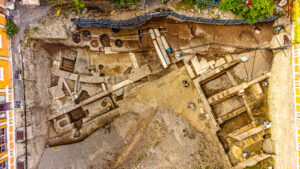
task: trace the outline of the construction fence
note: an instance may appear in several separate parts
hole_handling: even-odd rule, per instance
[[[221,19],[207,18],[195,17],[187,16],[171,11],[160,11],[162,12],[157,12],[149,13],[142,15],[126,20],[120,21],[103,19],[99,19],[77,18],[72,18],[71,21],[79,27],[103,27],[107,28],[126,29],[133,29],[138,27],[147,23],[147,21],[155,17],[167,17],[169,16],[174,17],[182,21],[191,22],[210,24],[227,25],[247,24],[249,23],[241,19],[229,20]],[[256,21],[259,23],[260,22],[266,22],[273,21],[278,18],[276,17],[278,16],[274,16],[266,19]]]

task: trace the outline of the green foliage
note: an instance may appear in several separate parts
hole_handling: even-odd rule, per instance
[[[39,27],[35,27],[31,29],[35,32],[38,32],[39,31]]]
[[[73,0],[75,4],[76,10],[79,14],[80,13],[82,8],[86,7],[85,6],[84,0]]]
[[[225,2],[219,5],[219,8],[224,11],[231,11],[236,15],[238,15],[240,12],[244,4],[245,3],[241,0],[226,0]]]
[[[212,4],[216,1],[214,0],[204,0],[201,2],[198,1],[200,0],[182,0],[184,1],[180,1],[188,6],[196,5],[197,8],[202,9],[207,6],[211,6],[211,4]]]
[[[183,1],[187,4],[194,4],[196,2],[193,0],[185,0]]]
[[[209,6],[207,7],[212,6],[210,5],[214,3],[214,0],[204,0],[204,1],[196,3],[197,8],[202,9],[204,9],[202,8]]]
[[[196,7],[197,5],[197,8],[202,9],[206,6],[202,3],[197,3]]]
[[[224,11],[231,11],[234,15],[242,18],[250,24],[252,24],[259,20],[267,18],[274,12],[274,7],[273,0],[252,0],[253,5],[252,6],[248,6],[245,4],[245,0],[225,0],[225,2],[220,4],[220,5],[215,6],[217,7]],[[210,4],[214,3],[214,0],[205,0],[201,2],[197,3],[199,1],[197,0],[183,0],[181,2],[187,5],[196,5],[198,9],[202,9],[207,6],[210,6]]]
[[[114,4],[135,4],[139,2],[139,0],[112,0],[110,1]]]
[[[273,0],[252,0],[253,4],[252,6],[246,6],[244,2],[241,0],[227,0],[219,6],[219,8],[225,11],[229,11],[233,12],[236,16],[238,16],[242,18],[250,24],[256,23],[255,22],[255,21],[267,18],[269,17],[272,12],[273,14],[274,8]]]
[[[174,9],[179,10],[188,10],[194,8],[194,4],[192,3],[186,3],[185,1],[181,1],[176,4],[176,8]]]
[[[7,20],[6,27],[6,34],[11,37],[12,36],[13,36],[18,33],[18,28],[16,24],[11,20]]]

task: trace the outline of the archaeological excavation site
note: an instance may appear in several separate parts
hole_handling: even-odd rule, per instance
[[[276,73],[282,72],[283,67],[273,65],[281,61],[281,48],[287,48],[290,41],[289,29],[283,29],[274,36],[274,26],[278,22],[271,20],[251,25],[235,22],[224,25],[209,23],[180,19],[173,14],[161,16],[155,12],[151,17],[143,15],[122,20],[113,20],[78,18],[57,19],[51,14],[41,19],[26,30],[23,50],[25,69],[24,73],[27,105],[29,113],[28,140],[30,165],[40,169],[109,169],[113,168],[124,169],[136,168],[221,169],[241,169],[259,164],[274,167],[276,156],[276,125],[280,125],[272,115],[275,95],[274,88],[282,86],[278,81]],[[277,40],[282,43],[279,47]]]

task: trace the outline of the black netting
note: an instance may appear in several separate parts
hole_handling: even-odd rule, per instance
[[[247,24],[247,22],[243,20],[234,20],[214,19],[195,17],[193,17],[182,15],[172,11],[163,11],[161,12],[156,12],[144,14],[137,17],[122,21],[113,20],[101,19],[76,18],[72,18],[71,20],[72,22],[80,27],[103,27],[107,28],[128,29],[132,29],[140,26],[144,24],[150,19],[154,17],[159,17],[172,16],[177,18],[183,21],[187,21],[194,22],[211,24],[228,25],[243,24]],[[275,17],[266,18],[268,19],[259,20],[256,22],[268,22],[277,19],[276,15]]]

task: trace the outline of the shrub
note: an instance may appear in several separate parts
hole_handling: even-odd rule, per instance
[[[135,4],[139,2],[139,0],[112,0],[110,1],[114,4]]]
[[[244,0],[225,0],[225,2],[224,2],[219,5],[217,5],[217,7],[224,11],[230,11],[236,16],[240,17],[246,21],[250,24],[252,24],[259,20],[267,18],[273,13],[274,9],[274,7],[273,0],[252,0],[253,4],[252,6],[248,6],[246,5]],[[182,0],[183,3],[192,5],[196,4],[197,8],[203,9],[204,7],[209,6],[215,2],[215,0]]]
[[[6,34],[11,37],[12,36],[13,36],[18,33],[18,28],[16,24],[11,20],[7,20],[6,27]]]
[[[84,8],[85,6],[85,4],[83,0],[73,0],[75,3],[76,9],[79,14],[81,12],[81,8]]]
[[[273,0],[252,0],[253,4],[252,6],[246,6],[244,2],[241,0],[227,0],[219,6],[219,8],[225,11],[229,11],[233,12],[236,16],[238,16],[242,18],[250,24],[256,23],[255,22],[255,21],[267,18],[273,13],[274,9],[274,7]]]
[[[200,0],[202,1],[199,0],[195,2],[197,3],[196,4],[197,8],[202,9],[206,7],[212,7],[215,2],[214,0]]]
[[[187,4],[194,4],[196,2],[193,0],[185,0],[183,1]]]

